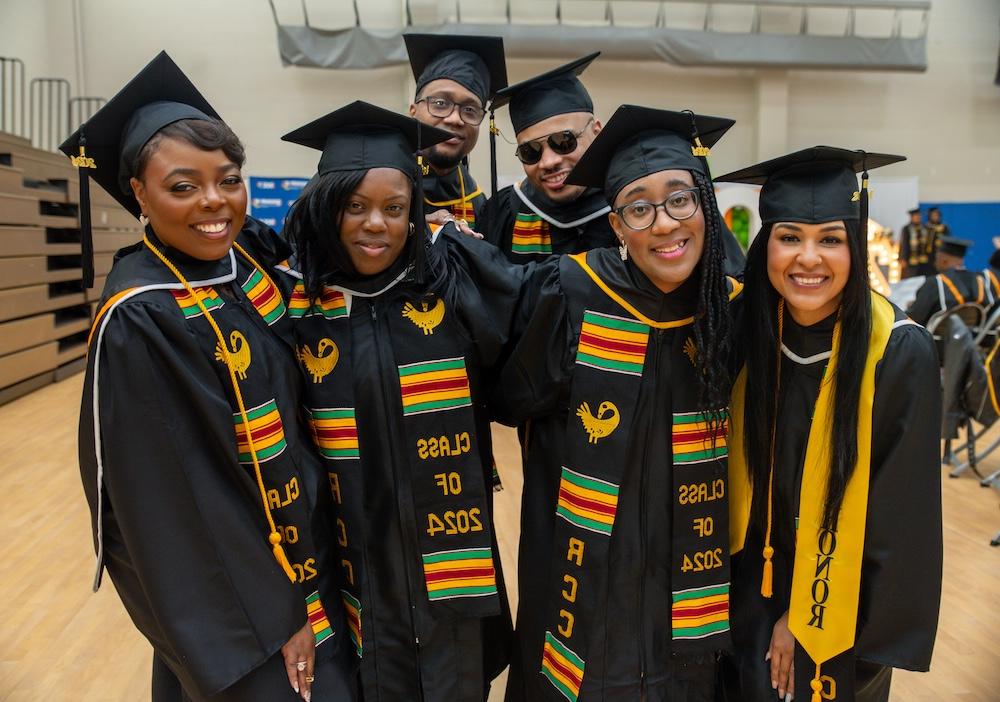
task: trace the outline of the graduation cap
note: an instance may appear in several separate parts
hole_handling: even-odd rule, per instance
[[[908,214],[912,215],[916,214],[920,214],[921,210],[920,211],[920,207],[916,207],[909,210],[908,209]]]
[[[331,112],[282,136],[282,140],[320,150],[321,154],[317,169],[318,176],[337,172],[367,170],[374,168],[394,168],[406,174],[414,184],[413,202],[423,203],[423,176],[420,150],[451,138],[451,133],[422,123],[418,120],[359,100]],[[422,246],[414,246],[412,254],[418,280],[422,282],[424,273],[424,252]],[[419,213],[420,227],[424,226],[423,207],[415,207]]]
[[[413,118],[359,100],[340,108],[282,136],[282,140],[322,151],[317,169],[319,176],[333,172],[363,170],[381,167],[395,168],[405,173],[416,182],[420,182],[422,174],[418,170],[418,152],[423,148],[445,141],[453,136],[450,132],[426,125]]]
[[[609,203],[613,203],[616,196],[626,185],[649,174],[665,170],[680,169],[698,172],[710,178],[706,157],[709,151],[735,122],[726,118],[698,115],[691,112],[678,112],[631,105],[624,105],[618,108],[591,144],[567,178],[566,183],[603,188]]]
[[[515,133],[519,133],[531,126],[553,116],[577,112],[593,113],[593,102],[587,90],[578,78],[601,53],[594,52],[564,65],[499,90],[489,108],[493,110],[509,104],[510,116]]]
[[[868,192],[868,170],[877,168],[905,160],[904,156],[851,150],[826,146],[816,146],[763,162],[716,178],[716,182],[733,182],[762,185],[759,208],[762,224],[769,224],[780,221],[818,224],[838,220],[860,220],[866,232]],[[862,184],[859,190],[856,173],[862,173]]]
[[[455,81],[476,95],[484,106],[496,92],[507,85],[507,77],[503,41],[501,37],[483,36],[427,34],[404,34],[403,37],[416,83],[417,94],[429,83],[435,80],[444,79]]]
[[[81,235],[84,287],[93,287],[94,272],[89,189],[89,176],[93,178],[129,212],[138,217],[142,212],[129,184],[136,158],[143,148],[160,129],[179,120],[219,118],[216,112],[187,77],[165,52],[161,52],[59,147],[79,170]]]
[[[957,257],[962,258],[966,255],[968,249],[974,245],[972,241],[949,236],[942,236],[937,239],[937,251]]]

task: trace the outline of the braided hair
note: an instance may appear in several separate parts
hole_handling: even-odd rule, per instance
[[[693,326],[694,341],[698,352],[695,363],[698,386],[698,405],[700,410],[707,414],[713,435],[724,421],[726,414],[724,408],[728,406],[732,382],[733,324],[729,308],[729,286],[724,267],[725,256],[724,252],[722,224],[712,182],[708,177],[696,171],[692,171],[705,219],[704,247],[700,263],[700,277],[697,310]]]

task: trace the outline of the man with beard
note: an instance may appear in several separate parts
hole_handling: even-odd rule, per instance
[[[541,260],[552,254],[572,253],[617,245],[607,215],[610,209],[601,189],[567,184],[564,180],[601,129],[601,122],[595,117],[592,99],[578,77],[598,56],[596,52],[555,69],[500,90],[493,101],[491,110],[508,104],[518,145],[515,154],[524,167],[525,179],[502,189],[487,204],[478,227],[486,239],[500,248],[510,261],[518,263]]]
[[[423,186],[426,212],[434,222],[440,223],[454,218],[466,234],[475,228],[487,198],[470,173],[467,157],[477,143],[480,127],[486,114],[486,104],[497,91],[507,85],[506,71],[502,38],[497,37],[448,35],[406,34],[404,39],[416,82],[416,94],[408,113],[424,124],[452,132],[453,138],[424,150],[425,157]]]

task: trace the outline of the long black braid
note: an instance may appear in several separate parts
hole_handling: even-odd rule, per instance
[[[729,284],[724,271],[724,254],[721,219],[711,179],[696,171],[692,171],[705,219],[704,246],[700,264],[700,279],[698,303],[693,329],[695,345],[698,351],[695,364],[698,381],[698,408],[707,414],[713,435],[726,418],[732,381],[731,357],[733,342],[733,325],[729,309]]]

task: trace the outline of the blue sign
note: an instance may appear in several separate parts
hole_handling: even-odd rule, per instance
[[[308,182],[307,178],[250,177],[250,214],[279,232],[283,226],[285,217],[289,209]]]

